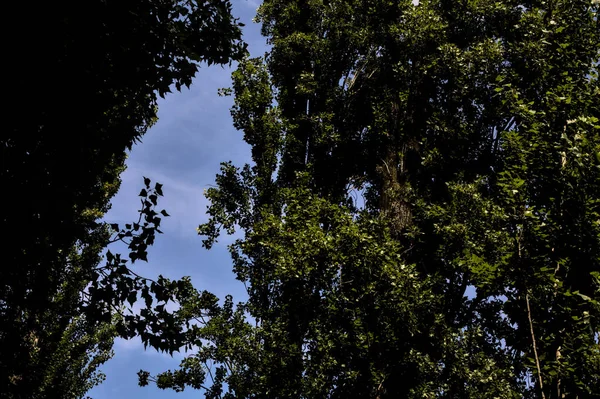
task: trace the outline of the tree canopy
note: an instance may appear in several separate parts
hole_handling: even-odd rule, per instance
[[[272,49],[263,57],[246,59],[233,74],[233,87],[221,93],[234,95],[233,120],[252,150],[252,165],[223,164],[214,188],[207,190],[209,221],[198,228],[207,249],[223,234],[241,230],[244,236],[230,246],[234,271],[248,289],[249,301],[236,308],[230,300],[214,310],[194,330],[198,352],[182,361],[182,368],[152,377],[141,371],[141,385],[155,380],[160,388],[204,387],[206,398],[578,398],[597,397],[600,387],[600,349],[598,342],[600,315],[600,122],[600,32],[597,2],[586,0],[485,0],[357,1],[353,0],[301,1],[264,0],[256,16]]]
[[[159,302],[176,295],[172,289],[176,283],[162,280],[155,284],[132,275],[122,259],[109,253],[106,266],[99,265],[102,253],[111,238],[128,241],[131,261],[144,260],[160,224],[160,215],[154,208],[162,192],[160,184],[151,188],[148,179],[142,192],[142,207],[139,222],[121,229],[100,222],[120,184],[119,176],[124,169],[126,154],[156,120],[157,97],[190,85],[200,64],[225,64],[246,54],[239,23],[232,15],[229,0],[190,1],[171,0],[167,1],[93,1],[78,5],[46,2],[35,3],[13,2],[5,7],[5,14],[21,20],[19,29],[7,43],[6,77],[9,98],[4,109],[8,117],[2,133],[2,164],[0,182],[4,195],[2,218],[4,267],[0,268],[0,360],[1,390],[13,398],[57,397],[66,398],[82,397],[96,381],[96,368],[109,357],[114,335],[131,336],[157,326],[156,318],[124,319],[114,313],[137,298],[137,289],[152,304],[149,289]],[[144,342],[163,350],[175,350],[180,344],[165,331],[163,340],[143,335]],[[190,283],[178,282],[180,288]],[[145,292],[139,284],[147,284]]]

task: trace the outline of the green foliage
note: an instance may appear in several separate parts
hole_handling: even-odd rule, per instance
[[[245,235],[230,246],[234,270],[248,289],[249,301],[243,308],[256,326],[239,328],[238,340],[246,341],[214,378],[215,385],[205,384],[210,363],[192,373],[209,397],[238,398],[521,398],[594,397],[600,390],[600,371],[598,358],[600,245],[600,113],[598,4],[587,0],[551,1],[475,0],[469,1],[423,0],[416,6],[410,1],[267,1],[259,8],[257,18],[272,49],[264,58],[246,59],[233,75],[233,110],[234,124],[252,147],[253,164],[238,168],[226,162],[217,178],[217,187],[207,190],[209,221],[198,229],[209,249],[223,229],[230,234],[240,228]],[[229,346],[235,329],[226,324],[213,330],[209,321],[200,327],[198,346]],[[158,381],[160,388],[182,388],[191,376],[185,372],[169,374]],[[202,336],[205,327],[218,335]],[[352,195],[363,195],[364,207]]]
[[[109,208],[109,202],[118,189],[128,150],[157,119],[156,97],[190,84],[201,62],[224,64],[245,54],[239,23],[231,16],[231,4],[226,0],[214,0],[203,2],[170,0],[166,1],[91,1],[82,6],[49,3],[29,4],[14,2],[5,8],[6,15],[24,17],[24,29],[7,43],[6,91],[11,99],[4,107],[7,121],[2,134],[2,164],[0,182],[4,195],[1,227],[4,232],[3,265],[0,271],[0,313],[3,324],[0,330],[0,383],[3,393],[15,398],[56,397],[80,398],[95,381],[94,370],[109,357],[113,334],[127,336],[144,330],[137,319],[120,321],[113,328],[113,312],[127,301],[132,304],[142,281],[131,275],[119,257],[110,255],[106,266],[99,267],[102,252],[110,240],[111,229],[99,221]],[[145,226],[136,224],[118,232],[117,239],[129,239],[130,260],[146,260],[148,246],[152,245],[160,220],[153,208],[162,189],[157,184],[152,193],[142,194]],[[144,341],[159,349],[168,349],[167,341],[177,344],[176,333],[169,330],[161,339],[144,336]],[[162,294],[151,286],[147,289],[162,301],[177,293],[171,282],[160,281],[168,290]],[[163,328],[159,321],[171,317],[157,310],[148,321],[149,327]]]

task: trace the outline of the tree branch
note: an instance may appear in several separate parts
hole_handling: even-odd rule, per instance
[[[528,293],[526,293],[526,302],[528,314],[528,318],[530,326],[530,330],[532,339],[532,343],[538,374],[540,388],[542,399],[546,399],[543,389],[543,382],[541,370],[537,348],[536,342],[531,315],[531,311]]]

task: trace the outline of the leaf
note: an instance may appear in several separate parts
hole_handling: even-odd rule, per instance
[[[576,294],[582,298],[584,300],[589,302],[592,301],[592,298],[586,295],[582,294],[578,292]]]
[[[163,196],[163,192],[162,189],[163,185],[159,183],[156,183],[155,186],[155,190],[158,195],[159,196]]]
[[[129,301],[130,306],[133,306],[137,299],[137,294],[135,291],[131,291],[128,296],[127,299],[128,303]]]

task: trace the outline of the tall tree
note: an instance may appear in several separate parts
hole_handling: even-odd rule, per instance
[[[120,184],[119,175],[124,169],[126,154],[156,120],[156,99],[172,90],[189,86],[201,62],[224,64],[241,57],[245,52],[239,24],[231,15],[231,4],[226,0],[212,0],[204,2],[171,0],[167,1],[92,1],[82,5],[41,3],[34,5],[16,2],[7,5],[6,14],[22,18],[23,33],[17,33],[7,44],[7,93],[11,99],[5,108],[8,118],[2,134],[2,163],[0,182],[4,194],[2,218],[4,266],[0,269],[0,314],[3,321],[0,331],[0,389],[11,397],[81,397],[88,386],[85,367],[105,360],[115,332],[124,337],[145,330],[132,317],[112,328],[114,309],[119,309],[126,299],[136,299],[135,288],[143,282],[131,274],[119,258],[109,257],[107,266],[99,266],[102,252],[110,240],[111,228],[100,222]],[[154,209],[157,196],[162,195],[159,185],[150,193],[149,179],[143,192],[142,223],[114,232],[117,239],[130,239],[131,260],[145,260],[147,246],[152,244],[161,219]],[[144,336],[144,341],[160,349],[167,349],[167,343]],[[97,348],[100,356],[88,362]]]
[[[246,235],[230,246],[236,275],[248,287],[249,301],[242,308],[256,321],[253,329],[216,326],[209,321],[197,338],[230,349],[237,340],[247,340],[246,352],[214,355],[221,374],[214,389],[207,389],[207,397],[298,398],[349,397],[400,398],[521,398],[594,397],[600,390],[599,309],[600,237],[599,213],[600,163],[599,85],[600,37],[597,1],[444,0],[400,1],[265,1],[259,9],[257,18],[272,49],[264,58],[247,59],[233,75],[233,121],[252,148],[253,165],[240,168],[225,163],[214,188],[208,190],[210,220],[198,229],[209,249],[222,231],[242,230]],[[205,348],[197,356],[208,356]]]

